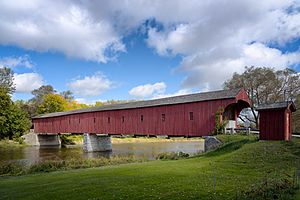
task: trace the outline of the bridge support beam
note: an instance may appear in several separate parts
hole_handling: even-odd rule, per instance
[[[111,137],[107,135],[101,135],[86,133],[84,133],[83,150],[83,151],[88,152],[93,152],[106,151],[110,151],[112,150]]]

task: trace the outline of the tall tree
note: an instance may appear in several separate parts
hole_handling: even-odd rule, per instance
[[[0,88],[0,139],[7,138],[11,139],[15,137],[19,137],[23,134],[28,131],[31,125],[31,123],[26,113],[23,111],[16,105],[11,101],[11,97],[6,89]]]
[[[68,102],[72,102],[70,101],[74,100],[74,98],[73,93],[69,90],[67,90],[62,92],[61,91],[60,95],[65,98]]]
[[[234,73],[231,79],[227,80],[224,84],[225,89],[243,88],[246,90],[249,97],[252,103],[252,105],[250,109],[252,114],[251,116],[245,111],[243,117],[239,117],[243,120],[249,120],[253,122],[258,126],[258,117],[255,109],[258,105],[289,100],[294,100],[299,93],[300,89],[300,78],[298,73],[291,69],[287,69],[275,71],[274,69],[263,67],[250,67],[245,67],[245,70],[242,74]]]
[[[300,96],[299,94],[295,102],[296,106],[296,108],[298,108],[295,113],[293,113],[292,121],[293,131],[295,133],[300,133]]]
[[[38,113],[41,114],[56,112],[58,112],[65,111],[67,107],[67,103],[68,103],[61,95],[55,94],[46,94],[43,99],[43,101],[38,107]]]
[[[7,93],[11,94],[14,93],[16,88],[15,89],[14,80],[14,75],[13,71],[9,68],[5,67],[1,68],[0,69],[0,87],[7,91]]]
[[[31,92],[34,97],[32,100],[39,105],[43,100],[44,96],[48,94],[54,94],[56,92],[52,86],[50,85],[44,85],[40,87],[39,88],[34,90]]]

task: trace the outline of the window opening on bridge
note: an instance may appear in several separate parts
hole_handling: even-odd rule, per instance
[[[108,117],[108,123],[110,123],[110,117]]]
[[[193,112],[189,112],[189,118],[190,120],[194,120]]]
[[[165,114],[162,114],[161,117],[161,119],[164,123],[165,119]]]
[[[69,125],[70,123],[70,118],[69,120]]]
[[[124,123],[125,118],[126,117],[122,116],[122,123]]]
[[[140,121],[143,122],[144,119],[142,114],[140,117]]]
[[[79,125],[80,123],[80,118],[79,120]]]
[[[94,118],[94,124],[96,122],[96,118]]]

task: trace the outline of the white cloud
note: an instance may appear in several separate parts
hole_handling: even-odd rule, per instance
[[[102,73],[98,72],[94,75],[90,76],[85,76],[84,78],[75,80],[69,83],[68,82],[68,86],[73,93],[81,97],[87,97],[98,96],[102,94],[104,92],[112,88],[113,88],[113,82],[111,81],[105,76]]]
[[[130,95],[134,96],[134,97],[139,99],[148,98],[152,96],[155,96],[160,95],[164,93],[166,88],[166,84],[163,82],[159,82],[152,84],[148,84],[142,85],[132,88],[129,92]]]
[[[115,58],[118,53],[126,50],[122,39],[137,30],[147,30],[147,44],[156,50],[159,55],[181,55],[183,59],[178,69],[187,74],[186,78],[182,83],[183,88],[196,87],[201,90],[207,90],[221,87],[222,82],[235,71],[241,72],[245,65],[269,66],[278,68],[294,65],[300,52],[289,53],[280,52],[279,47],[300,37],[300,2],[293,0],[267,0],[254,2],[250,0],[217,0],[213,1],[207,0],[176,0],[166,1],[156,0],[150,1],[146,0],[84,1],[66,0],[68,1],[32,0],[23,1],[5,0],[0,2],[0,45],[15,45],[27,49],[39,51],[55,51],[60,52],[68,56],[100,62],[106,62]],[[155,21],[159,26],[140,28],[143,23],[149,19]]]
[[[283,53],[277,49],[268,47],[260,43],[254,43],[250,45],[246,45],[241,49],[241,53],[238,57],[230,59],[220,59],[213,62],[207,62],[207,60],[203,60],[202,55],[190,56],[186,57],[181,64],[180,69],[188,72],[188,75],[181,85],[186,88],[190,88],[197,87],[205,90],[218,89],[222,86],[222,84],[225,80],[229,79],[234,72],[242,72],[245,66],[273,67],[276,69],[283,69],[288,66],[292,66],[300,62],[300,52],[288,53]]]
[[[24,56],[15,57],[13,56],[0,58],[0,68],[5,67],[13,68],[16,67],[23,66],[28,68],[32,68],[34,65],[29,56],[28,55],[24,55]]]
[[[14,74],[14,82],[16,86],[16,92],[19,93],[29,93],[33,90],[38,88],[43,85],[43,79],[41,75],[36,73],[24,73],[22,74]]]
[[[56,51],[64,54],[70,57],[73,57],[100,62],[106,62],[110,59],[114,58],[114,53],[121,51],[125,51],[125,48],[120,39],[122,39],[115,30],[112,23],[105,18],[95,19],[91,17],[90,12],[81,5],[75,1],[41,1],[37,0],[19,1],[8,0],[0,2],[0,32],[1,30],[0,44],[4,44],[15,45],[27,49],[39,51]],[[112,54],[110,57],[107,53]]]
[[[164,98],[168,97],[177,96],[189,94],[193,93],[192,90],[188,89],[180,89],[182,90],[178,90],[177,92],[165,94],[158,94],[154,96],[153,95],[153,99]]]

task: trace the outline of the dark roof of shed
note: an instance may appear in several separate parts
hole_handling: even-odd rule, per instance
[[[291,110],[293,113],[296,109],[295,104],[291,101],[287,101],[283,102],[278,102],[270,104],[261,105],[256,108],[256,110],[260,111],[261,110],[271,110],[280,109],[284,109],[290,106],[291,106]]]
[[[234,89],[232,90],[223,90],[208,92],[201,93],[197,93],[185,95],[170,97],[158,99],[142,101],[140,101],[125,103],[109,105],[88,108],[63,112],[59,112],[46,114],[37,116],[32,119],[53,117],[73,114],[89,112],[105,111],[112,110],[128,109],[148,107],[159,106],[164,105],[177,104],[195,102],[222,99],[235,98],[240,90],[241,89]]]

